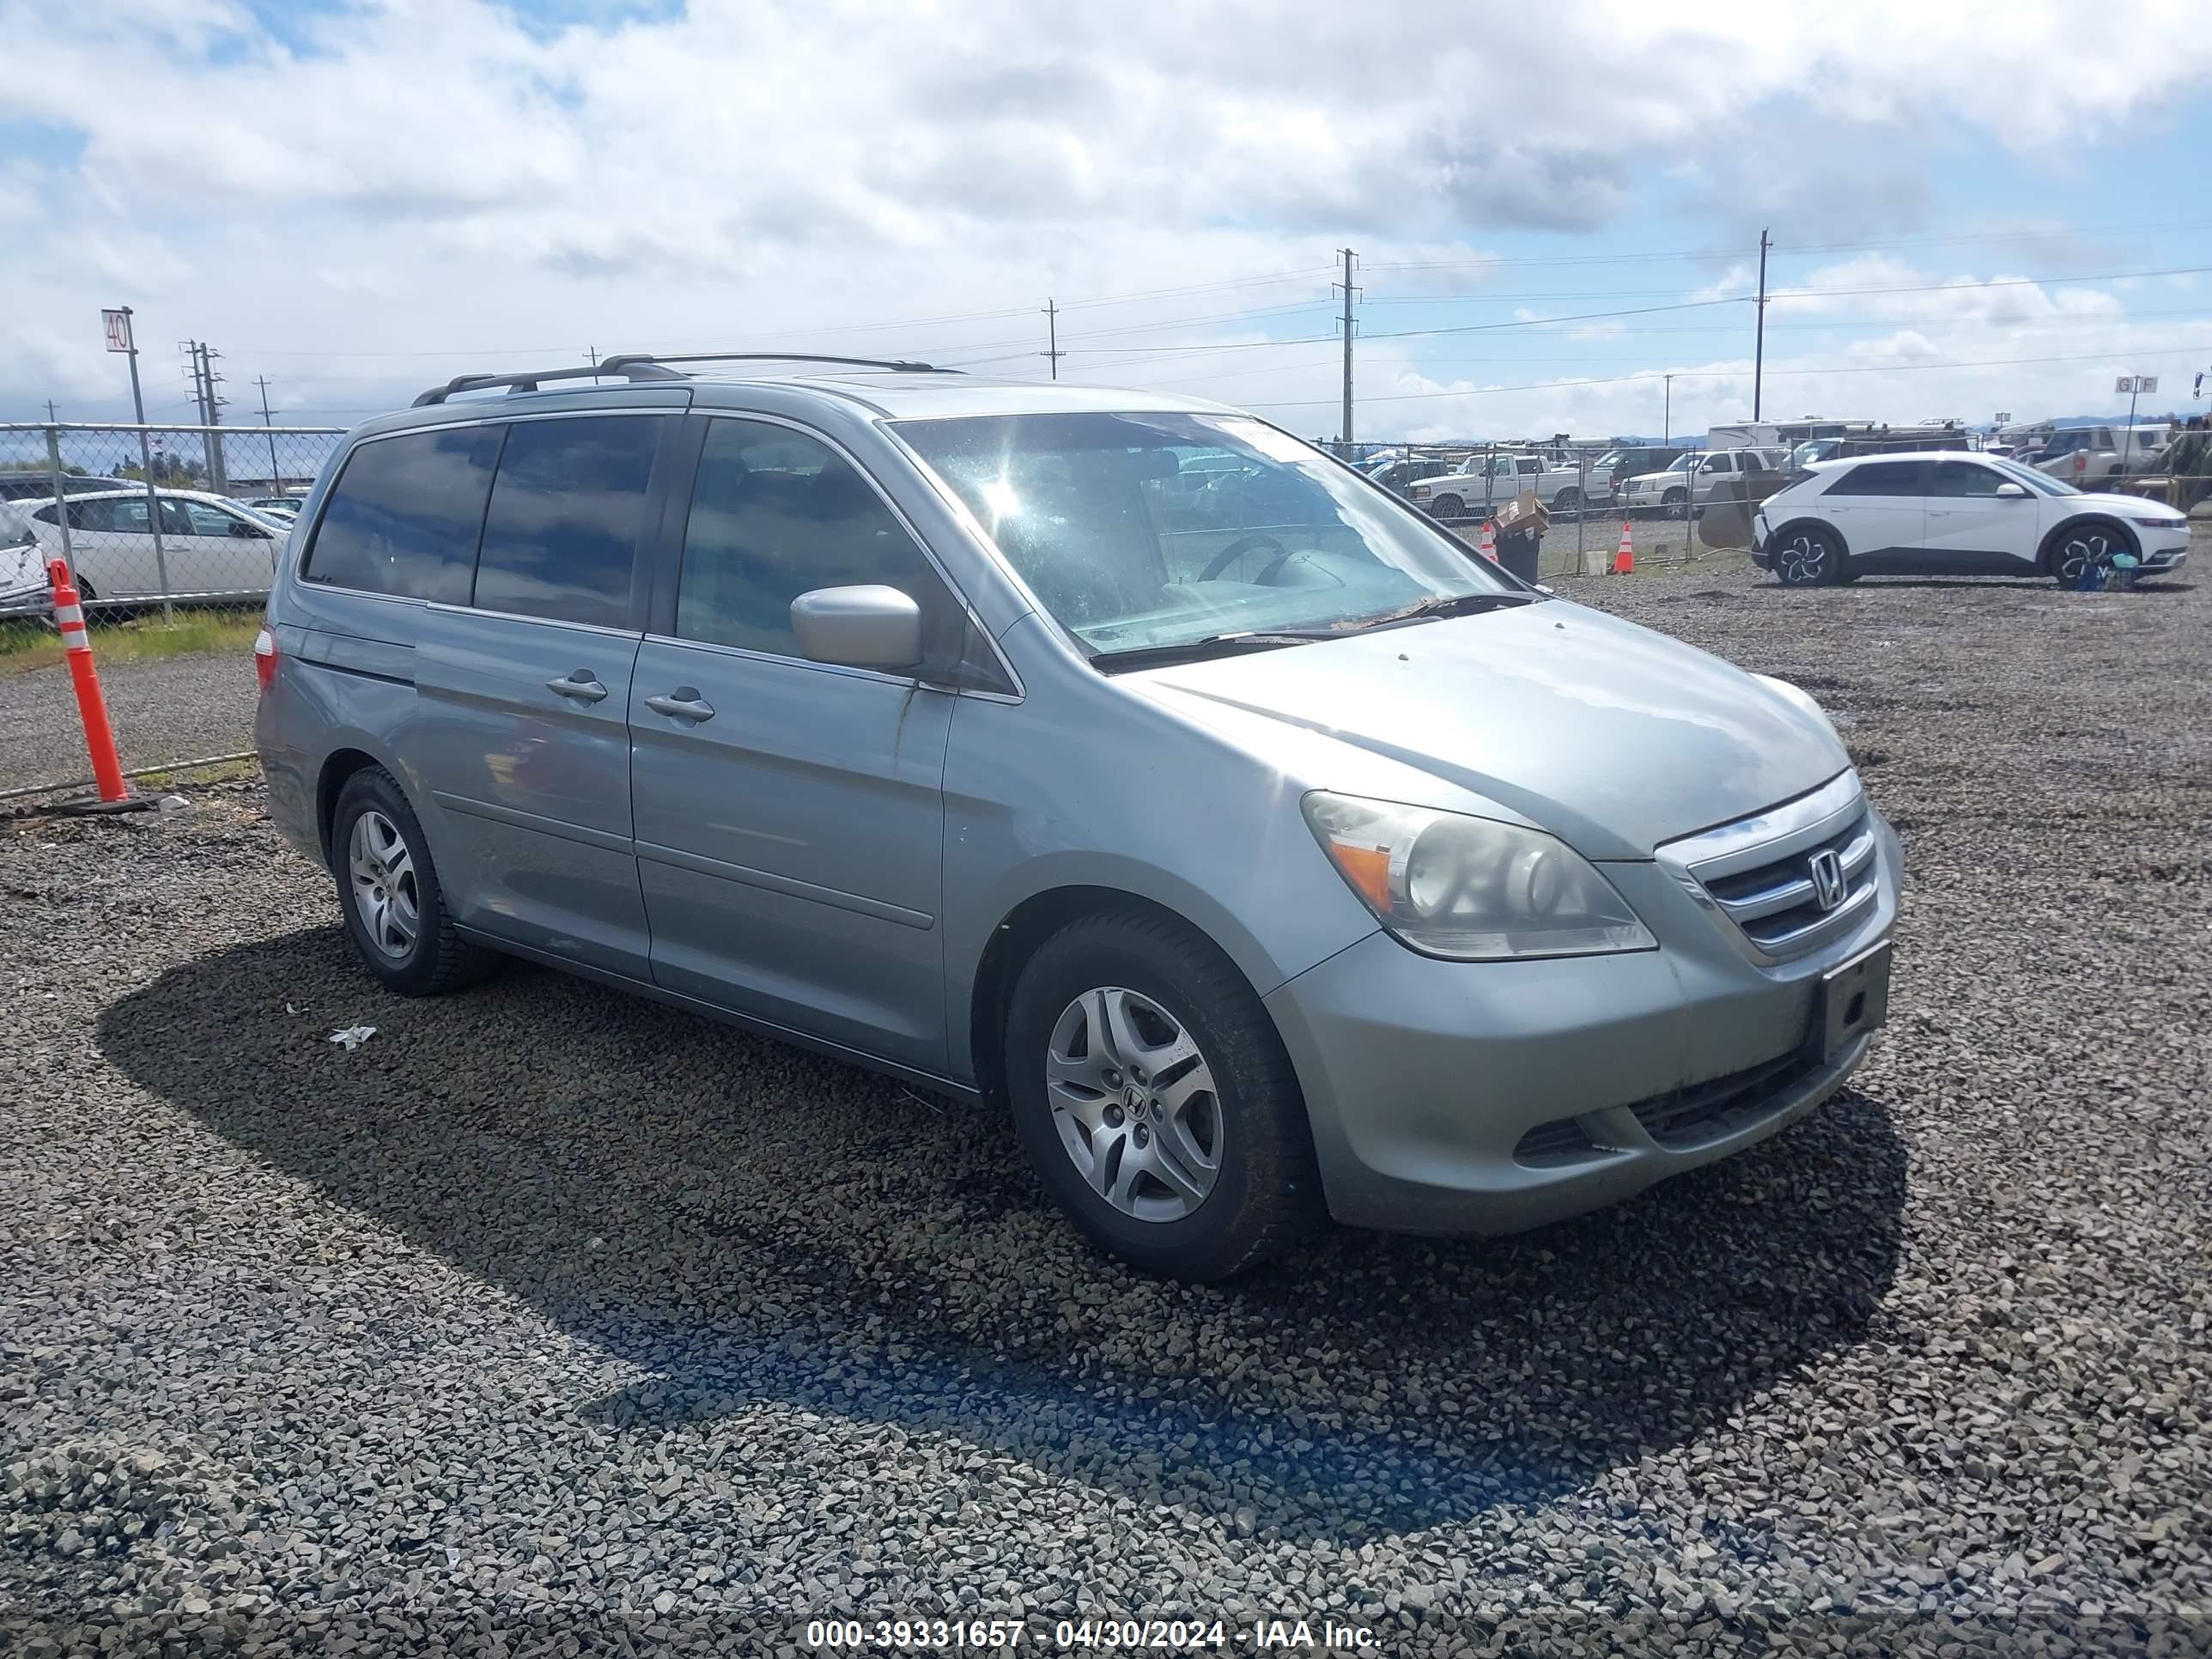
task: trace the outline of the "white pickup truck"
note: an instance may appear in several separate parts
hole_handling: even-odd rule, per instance
[[[1601,498],[1607,493],[1608,471],[1594,462],[1588,467],[1536,453],[1515,453],[1470,456],[1458,471],[1413,483],[1408,498],[1438,518],[1453,519],[1479,516],[1496,511],[1526,489],[1534,489],[1547,508],[1555,513],[1574,511],[1583,504],[1585,491]]]

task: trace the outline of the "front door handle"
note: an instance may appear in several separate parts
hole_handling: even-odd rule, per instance
[[[649,709],[664,715],[696,723],[711,719],[715,712],[713,707],[701,697],[696,688],[682,686],[671,695],[648,696],[643,700]]]
[[[548,689],[566,698],[587,704],[596,703],[609,696],[607,689],[588,668],[579,668],[570,677],[552,678],[545,683]]]

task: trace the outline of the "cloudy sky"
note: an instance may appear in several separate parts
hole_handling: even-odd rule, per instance
[[[2202,0],[2069,3],[1675,5],[1667,0],[1460,5],[936,0],[931,4],[582,0],[0,0],[0,419],[128,417],[124,362],[100,350],[100,307],[136,307],[150,419],[190,410],[177,341],[213,342],[240,419],[265,375],[281,419],[347,424],[454,373],[580,361],[586,351],[783,348],[915,356],[1024,377],[1047,374],[1045,301],[1058,302],[1063,377],[1219,397],[1320,437],[1338,431],[1337,249],[1356,250],[1358,437],[1681,432],[1749,415],[1758,240],[1771,227],[1765,413],[1982,419],[2111,409],[2116,374],[2159,374],[2162,404],[2188,410],[2192,375],[2212,368],[2212,38]]]

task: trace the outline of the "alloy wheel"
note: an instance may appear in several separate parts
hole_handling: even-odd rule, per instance
[[[1047,1091],[1061,1146],[1087,1185],[1117,1211],[1135,1219],[1159,1224],[1181,1220],[1194,1212],[1212,1190],[1221,1169],[1225,1126],[1211,1066],[1183,1025],[1153,1000],[1125,988],[1103,987],[1086,991],[1068,1004],[1054,1024],[1045,1061]]]
[[[2087,567],[2093,562],[2102,564],[2108,562],[2112,553],[2111,538],[2104,531],[2093,528],[2069,534],[2059,549],[2057,561],[2059,580],[2069,587],[2080,580]]]
[[[1825,542],[1810,532],[1800,531],[1782,544],[1777,552],[1778,573],[1786,585],[1810,585],[1819,583],[1825,577],[1828,550]]]
[[[411,953],[421,928],[419,893],[411,850],[392,819],[372,809],[362,811],[355,820],[349,840],[349,865],[356,907],[366,935],[381,954],[398,962]]]

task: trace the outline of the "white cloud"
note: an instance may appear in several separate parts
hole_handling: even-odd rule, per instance
[[[0,413],[113,383],[90,312],[124,301],[161,319],[148,334],[205,336],[281,379],[289,406],[365,410],[413,384],[517,354],[769,342],[1003,358],[1034,372],[1041,300],[1182,289],[1143,302],[1068,311],[1064,343],[1260,337],[1235,316],[1150,337],[1102,331],[1302,302],[1264,321],[1273,333],[1326,334],[1333,248],[1355,242],[1369,298],[1504,289],[1506,270],[1482,252],[1513,228],[1594,229],[1662,190],[1700,242],[1794,209],[1848,232],[1896,228],[1925,208],[1923,138],[1937,130],[2064,167],[2075,141],[2177,100],[2212,80],[2212,39],[2190,0],[2148,1],[2084,52],[2077,6],[1768,8],[1754,27],[1697,23],[1640,0],[1498,13],[1456,34],[1417,4],[1290,10],[1256,0],[1055,8],[1000,0],[929,5],[696,3],[686,14],[532,28],[485,0],[367,0],[274,34],[228,0],[114,0],[96,8],[0,0],[12,120],[60,137],[48,156],[0,172],[0,218],[23,290],[0,317]],[[2138,296],[2087,285],[1873,299],[1826,292],[1776,303],[1775,324],[1858,314],[1923,330],[1940,356],[1989,355],[1987,331],[2121,322]],[[1177,360],[1169,352],[1073,357],[1064,368],[1263,402],[1328,392],[1329,347],[1297,344]],[[1644,425],[1642,385],[1373,405],[1364,419]],[[1486,337],[1503,359],[1556,344],[1666,356],[1636,319]],[[1452,387],[1435,342],[1362,346],[1362,386]],[[1793,283],[1821,290],[1906,285],[1920,269],[1870,255]],[[2081,253],[2054,227],[2049,245],[2008,251],[2029,270]],[[1496,385],[1578,376],[1497,364]],[[1715,278],[1714,295],[1748,291],[1745,266]],[[1285,270],[1297,278],[1188,292]]]

